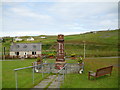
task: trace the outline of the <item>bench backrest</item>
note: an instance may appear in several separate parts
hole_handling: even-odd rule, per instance
[[[111,73],[112,71],[113,66],[108,66],[110,67],[106,67],[98,69],[97,68],[96,76],[103,76],[103,75]]]

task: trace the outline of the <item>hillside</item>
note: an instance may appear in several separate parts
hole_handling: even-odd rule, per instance
[[[89,32],[82,34],[71,35],[67,35],[64,37],[65,41],[65,51],[67,55],[69,55],[73,53],[77,54],[78,55],[82,55],[83,57],[83,41],[85,41],[86,47],[86,55],[89,56],[116,56],[118,53],[118,31],[120,30],[113,30],[109,31],[103,31],[93,32]],[[23,41],[15,42],[16,43],[35,43],[42,42],[43,46],[42,47],[43,53],[46,53],[45,50],[56,50],[56,44],[57,44],[56,42],[57,36],[55,36],[43,35],[47,38],[39,38],[42,36],[34,36],[32,37],[36,40],[32,41],[26,41],[27,38],[32,36],[25,36],[19,37],[23,39]],[[6,42],[3,42],[3,46],[7,47],[6,48],[6,51],[8,55],[9,49],[9,47],[12,41],[12,38],[14,37],[4,37],[4,41]]]
[[[88,33],[76,35],[70,35],[65,37],[66,43],[79,43],[77,44],[83,43],[84,40],[87,44],[91,44],[106,45],[116,45],[118,42],[118,30],[114,30],[112,31],[101,31],[94,33]]]
[[[82,41],[86,41],[86,43],[91,44],[100,44],[104,45],[104,44],[108,45],[112,45],[117,44],[118,38],[118,30],[113,30],[109,31],[99,31],[95,33],[89,33],[91,32],[82,34],[70,35],[66,35],[65,38],[65,43],[73,43],[80,44],[84,42]],[[33,36],[33,37],[35,40],[36,41],[31,41],[29,42],[25,40],[29,37],[30,37],[32,36],[26,36],[20,37],[26,41],[21,41],[21,43],[27,43],[25,42],[29,43],[34,42],[32,43],[38,42],[42,42],[44,44],[48,44],[55,43],[57,38],[57,36],[50,36],[46,35],[46,37],[45,35],[46,39],[39,38],[42,36]]]

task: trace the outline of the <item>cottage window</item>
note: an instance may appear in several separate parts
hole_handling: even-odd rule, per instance
[[[15,52],[16,55],[19,55],[19,52]]]
[[[36,52],[32,52],[32,55],[36,55]]]

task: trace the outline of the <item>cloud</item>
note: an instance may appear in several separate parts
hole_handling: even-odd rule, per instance
[[[28,9],[22,8],[11,8],[11,12],[12,10],[15,14],[28,17],[36,18],[39,19],[37,18],[42,19],[50,19],[52,18],[48,15],[46,15],[38,14],[33,12]]]
[[[111,28],[112,29],[116,29],[117,27],[117,13],[118,15],[117,7],[117,3],[108,3],[110,2],[102,3],[104,2],[100,3],[94,2],[93,3],[89,2],[79,2],[81,3],[75,2],[54,2],[56,3],[51,2],[49,3],[43,2],[35,3],[37,2],[32,3],[28,3],[27,2],[23,3],[4,3],[3,6],[3,11],[4,9],[3,16],[3,26],[4,34],[7,35],[27,35],[47,34],[60,34],[58,33],[67,34],[77,33],[94,30],[107,29]],[[16,34],[11,34],[14,32]]]
[[[0,0],[3,2],[25,2],[29,0],[27,0]]]
[[[0,0],[3,2],[119,2],[119,0]]]
[[[24,31],[25,32],[16,31],[14,32],[0,32],[0,35],[3,36],[3,35],[6,36],[10,36],[8,35],[15,36],[24,36],[29,35],[27,36],[32,35],[30,36],[39,35],[43,33],[31,31],[28,32]]]
[[[71,19],[74,18],[72,19],[77,18],[82,18],[91,17],[92,15],[96,16],[94,15],[105,13],[110,11],[114,8],[117,9],[117,3],[101,3],[93,2],[95,3],[86,2],[88,3],[82,2],[84,3],[79,3],[73,2],[75,3],[71,3],[67,2],[69,3],[63,2],[65,3],[60,2],[62,3],[58,3],[54,5],[50,8],[49,9],[50,11],[57,15],[61,15],[61,17],[65,18],[63,17],[67,17],[69,20],[69,16]]]
[[[35,31],[24,32],[26,31],[22,32],[17,32],[19,31],[15,32],[0,32],[0,36],[30,36],[43,35],[55,35],[62,34],[66,35],[75,34],[85,33],[85,31],[81,31],[77,32],[76,31],[72,32],[68,31],[70,32],[66,31],[68,32],[48,32],[50,33],[46,32],[48,33],[39,31],[33,32]]]
[[[86,30],[82,24],[76,23],[72,23],[70,24],[65,24],[64,26],[70,29],[71,30],[78,30],[76,29],[81,30]]]
[[[108,20],[104,20],[100,22],[100,25],[105,27],[109,29],[110,28],[114,27],[118,27],[118,20],[112,20],[114,21]]]

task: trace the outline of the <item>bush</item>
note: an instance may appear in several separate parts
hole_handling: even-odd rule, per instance
[[[53,53],[52,54],[48,54],[48,56],[55,56]]]
[[[83,61],[81,57],[78,57],[78,62],[80,63],[84,62]]]
[[[75,57],[77,55],[75,54],[71,54],[71,57]]]
[[[37,57],[37,62],[41,61],[41,58],[39,57]]]

